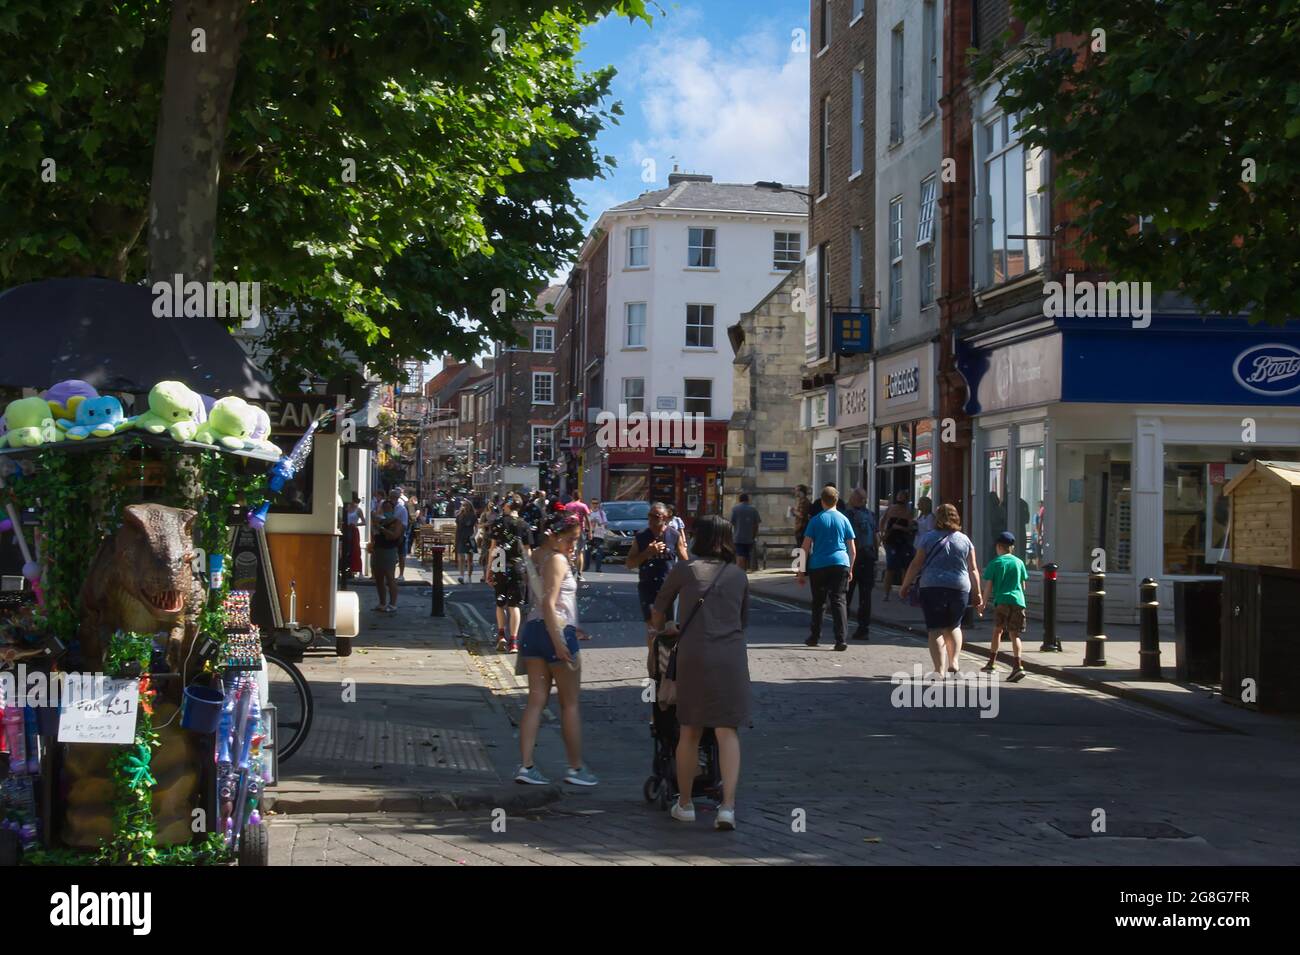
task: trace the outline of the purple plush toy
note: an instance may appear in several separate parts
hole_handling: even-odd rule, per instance
[[[75,420],[76,406],[81,400],[99,397],[97,390],[85,381],[74,379],[59,382],[43,393],[40,397],[49,403],[52,415],[56,419]]]

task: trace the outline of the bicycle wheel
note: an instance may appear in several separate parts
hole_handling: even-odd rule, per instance
[[[277,761],[282,763],[288,760],[304,743],[311,725],[314,709],[310,687],[299,669],[292,663],[276,654],[263,652],[267,663],[268,684],[270,703],[276,707],[276,726],[277,738],[275,742]]]

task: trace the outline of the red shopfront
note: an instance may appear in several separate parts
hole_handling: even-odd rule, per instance
[[[688,526],[701,515],[721,512],[721,495],[725,462],[726,422],[705,422],[702,455],[690,458],[690,451],[685,446],[662,446],[635,450],[610,449],[606,463],[603,492],[605,500],[636,500],[657,501],[672,504]]]

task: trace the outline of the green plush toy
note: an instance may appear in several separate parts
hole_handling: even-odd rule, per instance
[[[250,406],[243,399],[236,396],[230,396],[217,400],[209,411],[207,420],[197,428],[192,440],[211,445],[219,444],[231,450],[245,450],[253,446],[251,439],[254,421]]]
[[[192,439],[199,425],[195,420],[196,409],[202,407],[201,398],[183,384],[175,381],[161,381],[153,387],[148,396],[149,411],[130,419],[131,427],[143,429],[152,434],[168,433],[176,441],[187,441]]]
[[[35,447],[64,440],[64,436],[56,426],[48,401],[39,397],[16,399],[8,405],[4,414],[5,432],[0,438],[0,446],[17,447]]]

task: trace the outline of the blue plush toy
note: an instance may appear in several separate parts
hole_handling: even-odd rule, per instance
[[[127,423],[123,408],[119,400],[111,395],[80,400],[75,407],[75,421],[70,422],[63,419],[56,419],[56,424],[71,440],[80,440],[90,437],[106,437],[111,436],[126,427]]]

